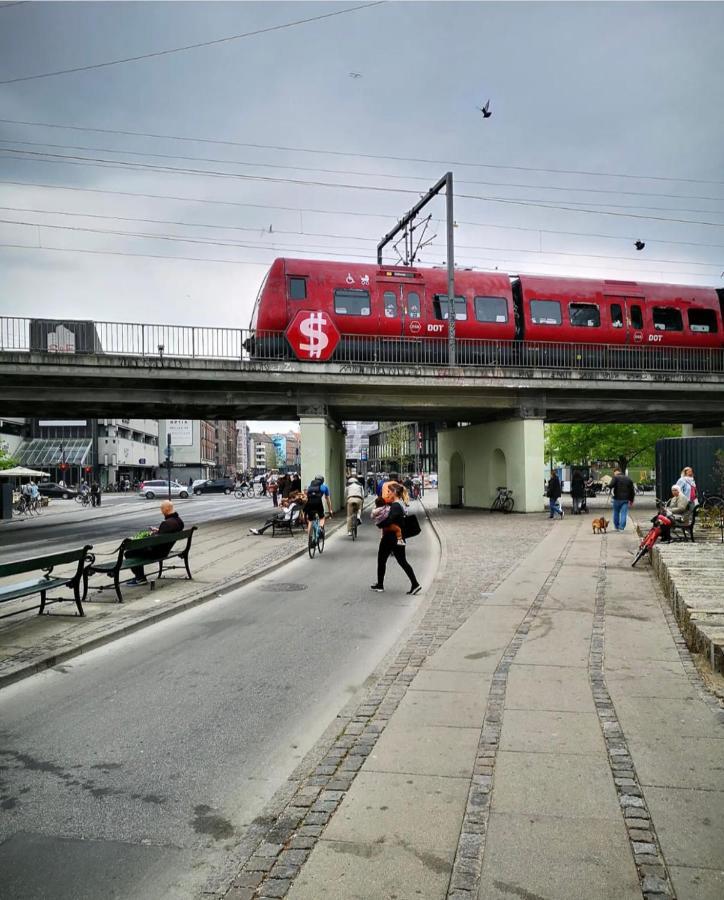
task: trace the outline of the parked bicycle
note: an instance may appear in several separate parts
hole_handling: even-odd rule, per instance
[[[320,555],[324,550],[324,542],[325,540],[324,531],[320,524],[319,516],[316,513],[312,520],[308,538],[308,550],[310,558],[313,558],[318,548]]]
[[[662,526],[670,528],[673,524],[673,518],[666,512],[665,507],[662,503],[657,513],[652,520],[652,527],[644,537],[641,542],[637,552],[631,564],[633,568],[645,555],[650,553],[656,542],[662,534]]]
[[[508,489],[505,487],[497,487],[498,492],[491,507],[491,512],[500,511],[506,513],[512,512],[514,505],[513,491]]]

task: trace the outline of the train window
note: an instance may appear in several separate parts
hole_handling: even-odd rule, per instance
[[[678,308],[672,307],[653,307],[653,323],[655,329],[663,331],[683,331],[683,324],[681,312]]]
[[[630,308],[630,316],[632,329],[639,330],[643,329],[643,319],[642,310],[639,305],[632,305]]]
[[[334,304],[335,312],[341,315],[347,315],[370,316],[370,296],[369,291],[356,289],[336,289],[334,293]]]
[[[306,299],[306,278],[290,276],[288,279],[288,297],[292,300],[302,300]]]
[[[539,324],[560,325],[562,321],[561,314],[561,307],[559,301],[543,300],[530,300],[531,319],[533,324]]]
[[[688,321],[691,332],[708,333],[716,333],[718,329],[716,314],[714,310],[701,308],[692,308],[688,310]]]
[[[612,324],[614,328],[622,328],[624,324],[622,305],[615,303],[610,306]]]
[[[419,319],[421,316],[421,307],[419,295],[413,292],[409,292],[407,295],[407,316],[411,319]]]
[[[440,320],[447,320],[449,312],[448,295],[436,295],[434,299],[434,310],[436,318]],[[467,309],[465,297],[455,297],[454,303],[455,309],[455,317],[456,321],[463,321],[467,320]]]
[[[395,292],[391,291],[385,291],[383,296],[384,304],[384,315],[388,318],[393,318],[397,316],[397,296]]]
[[[476,296],[474,299],[475,314],[477,321],[488,323],[506,323],[508,320],[508,313],[507,302],[505,298]]]
[[[571,326],[578,327],[600,327],[600,312],[598,306],[593,304],[569,303],[569,317]]]

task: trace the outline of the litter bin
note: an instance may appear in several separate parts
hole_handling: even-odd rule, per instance
[[[12,499],[13,495],[12,486],[6,483],[4,484],[0,484],[0,520],[11,519],[12,517]]]

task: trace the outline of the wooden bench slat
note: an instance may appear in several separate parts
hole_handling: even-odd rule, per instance
[[[37,594],[41,594],[41,604],[37,607],[30,607],[39,609],[39,614],[43,613],[47,604],[71,600],[76,603],[78,614],[84,616],[82,605],[81,583],[84,579],[86,561],[92,563],[94,558],[90,551],[93,545],[85,545],[84,547],[36,557],[18,560],[0,565],[0,578],[7,577],[34,571],[45,571],[44,576],[0,587],[0,602],[23,598]],[[58,597],[48,600],[47,592],[66,586],[73,588],[73,598]],[[54,567],[70,563],[77,563],[75,572],[71,575],[51,575]],[[23,612],[27,607],[10,613],[2,618]]]

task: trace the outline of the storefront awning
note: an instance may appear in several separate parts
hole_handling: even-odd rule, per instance
[[[62,441],[55,439],[33,439],[20,445],[13,455],[20,465],[33,467],[52,466],[57,466],[63,461],[70,465],[87,465],[92,455],[92,440],[85,438],[74,438]]]

